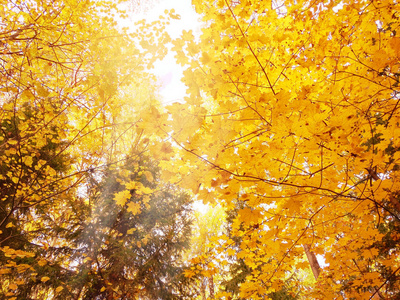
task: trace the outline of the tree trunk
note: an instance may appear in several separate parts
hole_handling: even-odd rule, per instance
[[[310,245],[304,244],[303,246],[308,259],[310,265],[315,279],[317,280],[321,270],[320,266],[314,253],[310,251]]]
[[[213,276],[211,276],[210,278],[209,276],[208,282],[209,280],[209,284],[210,298],[213,299],[214,299],[214,285]]]
[[[206,294],[206,289],[207,285],[206,282],[207,278],[203,278],[201,281],[200,286],[201,299],[204,300],[206,300],[207,299]]]

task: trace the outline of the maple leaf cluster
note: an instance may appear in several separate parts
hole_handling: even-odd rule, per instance
[[[399,224],[399,123],[399,64],[398,3],[394,1],[237,1],[221,0],[217,1],[192,1],[204,22],[201,38],[195,39],[192,32],[185,32],[180,39],[173,41],[178,62],[187,67],[183,78],[189,95],[184,104],[173,104],[166,108],[171,117],[160,126],[177,147],[173,167],[166,166],[165,177],[190,190],[206,203],[222,205],[231,216],[228,234],[218,238],[219,245],[199,256],[202,265],[212,261],[232,279],[237,275],[236,288],[221,287],[220,298],[236,296],[245,299],[264,299],[265,295],[272,297],[290,281],[290,294],[316,299],[353,298],[357,299],[396,298],[399,292],[398,228]],[[311,268],[317,282],[305,285],[298,272]],[[194,276],[195,269],[187,275]]]

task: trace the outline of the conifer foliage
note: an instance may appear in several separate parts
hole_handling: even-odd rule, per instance
[[[180,192],[172,186],[162,186],[158,179],[158,171],[154,162],[139,153],[128,158],[123,167],[117,169],[109,168],[105,171],[104,178],[91,192],[91,210],[89,215],[85,217],[84,229],[77,242],[78,248],[74,260],[79,261],[79,275],[75,278],[81,285],[82,291],[81,295],[82,299],[108,299],[113,297],[120,299],[184,299],[187,291],[183,274],[185,267],[181,259],[183,251],[188,247],[191,226],[190,201],[188,196]]]

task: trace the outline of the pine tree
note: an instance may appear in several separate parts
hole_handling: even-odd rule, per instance
[[[47,126],[46,130],[42,131],[43,136],[39,141],[36,126],[40,125],[41,111],[37,108],[24,105],[16,112],[4,108],[13,103],[4,103],[1,125],[0,137],[2,144],[0,155],[4,158],[0,164],[0,244],[2,248],[0,253],[1,273],[0,283],[4,286],[0,291],[1,297],[14,295],[12,291],[18,288],[17,299],[32,299],[43,297],[49,289],[56,289],[65,279],[74,273],[63,267],[62,259],[71,254],[71,249],[60,245],[55,247],[56,241],[68,240],[70,236],[76,235],[80,228],[76,226],[76,218],[82,209],[72,198],[75,190],[74,183],[63,177],[69,170],[74,158],[68,153],[64,151],[66,142],[61,139],[62,129],[56,126]],[[46,276],[51,276],[56,280],[46,283]],[[73,211],[79,211],[75,216],[70,213]],[[60,108],[55,105],[55,111]]]
[[[84,299],[108,299],[113,296],[122,299],[133,299],[139,297],[143,299],[181,299],[185,297],[182,284],[184,266],[181,260],[181,255],[188,245],[191,227],[190,206],[190,197],[170,185],[165,185],[159,181],[156,163],[149,158],[142,154],[132,155],[123,166],[116,168],[110,167],[104,172],[104,176],[96,187],[97,191],[91,194],[91,213],[83,234],[79,239],[79,254],[74,259],[79,262],[78,270],[81,289],[80,296]],[[125,195],[125,200],[118,202],[121,194]]]

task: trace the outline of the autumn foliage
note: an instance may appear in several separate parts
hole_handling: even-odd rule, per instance
[[[197,11],[203,15],[204,27],[198,43],[191,32],[185,32],[180,40],[174,41],[177,61],[188,67],[184,78],[189,94],[184,104],[173,104],[167,108],[173,121],[163,129],[181,149],[176,153],[182,175],[173,176],[172,181],[179,181],[206,202],[218,203],[229,210],[235,208],[238,201],[245,203],[232,223],[232,234],[242,239],[236,254],[251,270],[240,286],[240,297],[246,299],[262,299],[269,293],[279,290],[294,271],[310,267],[304,252],[305,247],[320,259],[322,270],[315,284],[303,289],[303,297],[321,299],[351,298],[358,299],[395,299],[399,292],[399,186],[399,61],[400,49],[398,3],[393,1],[193,1]],[[219,240],[219,255],[203,257],[205,262],[224,264],[226,250],[235,242],[227,237]],[[293,288],[301,286],[301,281],[294,281]],[[219,296],[230,297],[222,291]]]
[[[141,110],[147,110],[155,101],[155,79],[145,71],[165,51],[165,47],[157,47],[157,43],[165,44],[168,36],[159,30],[169,17],[153,25],[137,24],[140,35],[117,27],[116,17],[124,18],[124,12],[118,9],[115,2],[68,1],[3,1],[0,6],[0,212],[0,299],[132,299],[136,297],[163,298],[183,293],[183,266],[180,260],[190,230],[189,197],[174,187],[160,182],[157,163],[147,156],[149,139],[138,126]]]
[[[0,7],[0,98],[0,231],[0,296],[9,299],[48,299],[60,297],[79,299],[164,299],[372,299],[398,299],[400,292],[399,230],[400,226],[400,98],[399,94],[400,70],[399,4],[394,1],[312,1],[192,0],[203,21],[200,38],[185,30],[180,38],[172,41],[163,30],[167,17],[151,25],[141,22],[135,34],[117,27],[116,18],[125,14],[115,3],[65,0],[56,2],[36,1],[21,2],[4,1]],[[185,67],[184,78],[188,95],[183,101],[163,107],[156,101],[155,79],[145,71],[165,54],[170,41],[178,63]],[[219,208],[205,217],[196,217],[191,249],[182,255],[190,232],[189,197],[179,189],[186,189],[194,198]]]

